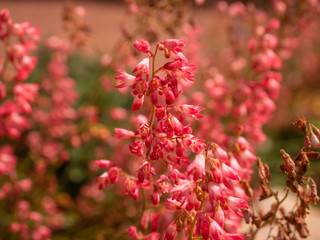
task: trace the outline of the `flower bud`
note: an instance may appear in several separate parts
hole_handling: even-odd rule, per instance
[[[131,239],[135,240],[139,239],[138,232],[137,233],[137,228],[134,226],[132,226],[127,229],[127,234]]]
[[[176,234],[176,232],[177,232],[175,223],[171,223],[168,227],[166,232],[164,240],[173,240]]]

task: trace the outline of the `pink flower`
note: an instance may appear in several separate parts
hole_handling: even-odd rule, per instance
[[[99,176],[97,181],[99,189],[102,190],[100,189],[106,188],[109,182],[109,176],[108,172],[105,172]]]
[[[142,97],[145,93],[147,89],[147,82],[143,79],[139,77],[137,77],[134,84],[132,86],[134,96],[135,95],[139,95],[137,96]]]
[[[2,82],[0,82],[0,99],[1,99],[5,98],[6,94],[6,85]],[[1,70],[0,68],[0,72],[1,74]]]
[[[131,122],[137,127],[141,126],[143,124],[148,123],[148,118],[145,116],[141,114],[140,114],[136,116],[131,119]]]
[[[193,153],[198,153],[205,148],[206,144],[205,145],[204,140],[200,139],[197,138],[190,134],[189,136],[183,139],[185,145],[187,145]]]
[[[278,43],[278,38],[275,36],[270,34],[266,34],[263,36],[262,45],[265,48],[275,49],[277,47]]]
[[[136,141],[132,142],[129,146],[130,152],[137,155],[138,156],[143,156],[143,145],[142,143],[138,141]]]
[[[151,48],[151,47],[148,41],[143,39],[144,40],[136,40],[134,44],[133,44],[134,46],[139,52],[146,53],[150,52]]]
[[[280,21],[277,19],[271,19],[267,27],[266,26],[266,31],[268,32],[272,31],[277,30],[280,28]]]
[[[197,175],[205,176],[205,157],[203,153],[198,153],[200,154],[197,154],[194,160],[187,168],[187,170],[189,174],[194,171],[198,173]]]
[[[240,179],[236,171],[235,170],[224,163],[222,163],[222,169],[221,167],[222,173],[226,178],[227,178],[231,180],[237,181],[241,180]]]
[[[116,121],[122,120],[126,119],[128,114],[127,115],[127,111],[123,108],[117,107],[116,108],[112,108],[110,111],[111,118]]]
[[[213,147],[213,152],[217,159],[218,159],[222,162],[228,163],[228,155],[221,147],[216,144],[214,144]]]
[[[199,113],[200,111],[204,110],[204,108],[194,105],[189,105],[186,104],[178,106],[180,107],[182,112],[193,117],[195,119],[203,118],[203,115]]]
[[[210,235],[213,240],[221,240],[228,239],[227,236],[227,234],[223,228],[214,220],[212,220],[210,224],[209,229]]]
[[[173,223],[171,223],[168,227],[166,232],[164,240],[173,240],[175,236],[177,231],[176,229],[176,225]]]
[[[201,234],[204,239],[209,239],[209,228],[210,222],[208,217],[204,212],[200,212],[198,213],[197,228],[197,232]]]
[[[26,192],[30,191],[32,188],[33,183],[32,183],[31,179],[26,178],[21,180],[18,183],[19,188],[23,191]]]
[[[155,188],[154,187],[153,193],[151,195],[151,200],[153,204],[154,205],[158,205],[160,201],[160,195],[159,191]]]
[[[173,115],[169,114],[168,117],[169,123],[177,135],[181,135],[183,131],[183,126],[181,122],[175,117]]]
[[[220,206],[220,204],[218,204],[216,208],[214,210],[214,219],[223,229],[225,219],[224,212]]]
[[[142,140],[143,139],[147,139],[150,136],[151,132],[150,126],[146,123],[142,125],[136,130],[135,134],[136,136],[140,136]]]
[[[156,120],[160,121],[161,120],[165,118],[166,117],[166,113],[167,111],[165,107],[157,105],[155,108],[155,114]]]
[[[113,183],[117,181],[119,177],[119,168],[117,167],[112,167],[108,172],[109,178],[111,183]]]
[[[243,216],[241,209],[248,209],[248,205],[246,201],[242,199],[233,197],[232,196],[228,196],[227,198],[226,196],[226,202],[229,207],[240,217],[244,217]]]
[[[209,182],[208,187],[209,199],[211,203],[212,204],[214,205],[217,200],[218,200],[223,203],[225,203],[224,195],[222,190],[220,186],[217,185],[213,182]]]
[[[320,148],[320,141],[318,137],[314,134],[311,134],[310,140],[311,140],[312,147],[315,148]]]
[[[100,160],[95,160],[94,163],[95,165],[101,168],[110,168],[113,164],[111,161],[102,159]]]
[[[146,211],[144,211],[141,218],[140,222],[140,226],[144,229],[147,229],[149,224],[150,218],[150,212]]]
[[[145,74],[146,78],[147,79],[148,79],[149,73],[149,57],[144,58],[141,62],[139,62],[133,71],[133,73],[136,73],[137,71],[137,76],[144,76]]]
[[[20,225],[21,227],[20,223],[16,222],[12,222],[9,228],[10,230],[10,232],[19,232],[20,230]]]
[[[122,70],[118,70],[118,71],[120,74],[120,75],[115,77],[119,82],[119,84],[115,87],[119,88],[128,87],[132,86],[135,82],[135,76],[133,76],[129,74]]]
[[[168,39],[161,43],[162,44],[170,51],[174,52],[175,53],[181,52],[184,51],[180,48],[185,46],[185,41],[176,39]]]
[[[148,88],[149,90],[152,103],[155,105],[158,103],[158,95],[159,95],[158,93],[160,85],[160,83],[161,79],[159,77],[155,76],[156,77],[153,77],[149,84],[149,88]]]
[[[166,100],[166,104],[169,105],[173,103],[175,101],[176,97],[172,90],[168,89],[170,88],[165,88],[164,91],[165,96]]]
[[[157,213],[151,213],[151,230],[155,232],[156,231],[158,230],[160,223],[161,218],[161,214]]]
[[[243,240],[247,238],[245,235],[237,233],[229,233],[227,234],[228,236],[228,240]]]
[[[197,196],[196,192],[192,191],[187,200],[188,204],[187,202],[186,208],[189,212],[190,211],[194,208],[197,212],[199,210],[201,203],[198,199]]]
[[[214,181],[217,183],[221,183],[223,179],[223,176],[220,168],[216,167],[215,166],[212,170]]]
[[[14,171],[16,166],[17,158],[14,154],[13,156],[13,149],[10,145],[6,145],[0,148],[0,175],[5,175],[3,174],[9,175]]]
[[[122,139],[129,139],[133,137],[135,136],[133,135],[135,135],[133,131],[128,130],[120,128],[116,128],[114,129],[115,131],[115,138]]]
[[[127,178],[124,183],[124,186],[126,195],[130,194],[136,201],[138,197],[138,189],[136,181],[132,179],[128,178]]]
[[[135,96],[134,99],[132,106],[132,111],[134,112],[138,110],[142,107],[144,100],[144,96],[138,97],[140,96]]]
[[[159,240],[160,238],[160,234],[156,232],[153,232],[153,233],[146,235],[144,240]]]
[[[134,240],[138,240],[139,238],[137,230],[138,229],[134,226],[132,226],[127,229],[127,234],[130,238]]]
[[[151,180],[149,179],[155,174],[155,170],[152,166],[152,164],[148,162],[144,162],[140,167],[138,171],[138,179],[141,184],[145,179]]]

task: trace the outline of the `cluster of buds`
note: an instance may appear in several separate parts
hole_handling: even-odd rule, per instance
[[[43,220],[43,216],[40,212],[32,211],[29,202],[25,200],[22,200],[17,203],[17,207],[16,211],[17,221],[11,223],[10,228],[10,232],[14,235],[19,234],[21,239],[26,240],[30,239],[35,240],[49,240],[52,234],[50,229],[46,226],[42,224]]]
[[[29,22],[17,23],[13,22],[7,9],[2,9],[0,12],[0,40],[4,46],[4,51],[0,60],[0,74],[1,78],[0,85],[0,97],[3,101],[0,106],[1,127],[0,132],[0,137],[8,136],[11,138],[18,138],[22,131],[29,128],[29,124],[24,114],[30,113],[32,109],[30,104],[35,100],[39,87],[37,84],[29,83],[21,83],[27,79],[34,68],[36,64],[36,58],[29,55],[30,51],[36,49],[40,34],[37,28],[31,26]]]
[[[79,100],[79,96],[76,90],[76,81],[69,76],[69,70],[68,61],[74,52],[88,41],[89,37],[86,25],[83,19],[85,15],[85,9],[80,6],[75,6],[71,3],[67,3],[63,10],[63,19],[69,35],[65,37],[50,36],[46,41],[46,47],[48,48],[50,55],[46,73],[41,82],[42,93],[37,99],[35,103],[36,108],[32,113],[33,120],[36,125],[41,127],[29,133],[27,137],[27,143],[32,151],[43,158],[47,163],[64,162],[69,159],[69,155],[68,147],[77,148],[84,142],[75,123],[78,120],[87,121],[91,124],[97,122],[97,109],[92,106],[86,106],[76,109],[75,104]],[[90,135],[85,138],[89,141]],[[65,139],[67,143],[63,143]]]
[[[249,154],[240,154],[246,151],[252,154],[243,141],[239,140],[240,147],[236,156],[230,155],[218,145],[212,142],[206,143],[192,134],[192,128],[187,124],[187,120],[192,118],[197,120],[203,117],[201,112],[203,108],[199,106],[180,103],[178,97],[185,82],[193,82],[194,65],[190,65],[183,53],[184,42],[176,39],[170,39],[157,44],[155,52],[151,53],[151,46],[147,40],[139,40],[134,43],[134,47],[140,52],[148,54],[136,67],[133,72],[137,75],[131,75],[122,70],[116,78],[119,82],[118,88],[131,88],[134,99],[132,107],[133,112],[141,109],[144,104],[151,107],[150,121],[141,121],[136,131],[118,128],[115,129],[115,137],[119,139],[132,139],[129,149],[134,156],[138,166],[132,176],[123,169],[113,166],[112,162],[107,160],[95,160],[96,166],[107,169],[98,179],[99,188],[103,188],[110,182],[122,182],[126,194],[143,202],[143,209],[140,231],[134,226],[130,227],[127,233],[131,239],[159,239],[163,237],[168,240],[174,239],[178,232],[189,239],[200,236],[206,239],[245,239],[245,236],[234,231],[240,224],[240,219],[243,215],[241,210],[249,208],[246,202],[247,196],[239,184],[239,174],[244,174],[237,159],[239,155],[245,164]],[[161,50],[165,57],[174,59],[155,70],[155,60]],[[157,213],[146,208],[149,201],[163,210]],[[150,220],[153,227],[151,234],[146,234],[146,228],[141,226],[147,226]],[[158,218],[145,217],[160,213]],[[190,153],[196,155],[192,161],[189,157]],[[162,224],[155,224],[154,221],[162,221]],[[162,230],[158,226],[163,226]]]
[[[191,9],[204,4],[205,0],[185,0],[181,1],[167,0],[159,0],[151,3],[145,0],[125,0],[128,8],[126,17],[122,24],[120,29],[122,34],[121,38],[108,54],[105,54],[103,59],[107,60],[105,66],[111,67],[115,69],[121,67],[121,68],[134,66],[136,64],[137,54],[131,47],[132,40],[140,38],[142,36],[152,44],[154,44],[162,38],[171,38],[182,34],[186,36],[186,39],[192,41],[192,44],[188,41],[188,49],[185,50],[186,56],[195,57],[194,59],[188,58],[194,63],[196,63],[196,52],[198,48],[197,39],[196,39],[199,32],[199,27],[194,25],[194,22],[190,18],[189,14],[185,14]],[[191,24],[184,24],[189,20]],[[144,28],[140,28],[143,24]]]
[[[316,204],[320,199],[317,193],[317,186],[314,180],[310,177],[304,176],[310,166],[310,160],[316,160],[320,158],[320,152],[312,151],[310,144],[306,144],[309,141],[305,141],[305,146],[301,150],[299,154],[293,159],[284,150],[280,150],[283,162],[279,167],[282,173],[287,175],[286,184],[286,194],[282,199],[278,196],[278,192],[274,192],[271,187],[271,175],[268,166],[259,159],[257,164],[261,188],[260,201],[274,196],[275,201],[268,212],[261,211],[258,216],[254,213],[253,209],[244,211],[245,218],[247,223],[252,222],[256,228],[255,230],[251,229],[253,238],[257,235],[258,231],[264,226],[269,225],[271,229],[275,229],[277,230],[272,232],[275,234],[274,239],[281,240],[298,239],[297,234],[302,238],[307,238],[310,234],[305,219],[308,213],[308,210],[311,203]],[[289,191],[295,194],[298,201],[292,210],[288,212],[282,205],[288,196]],[[296,125],[306,133],[309,125],[312,125],[303,118],[297,118]],[[243,185],[246,192],[252,192],[252,190],[246,181]],[[248,195],[252,198],[252,194]],[[308,134],[305,139],[308,139]]]
[[[35,50],[40,36],[39,30],[35,27],[31,26],[29,22],[17,23],[13,22],[7,9],[2,9],[0,12],[0,40],[4,43],[5,49],[6,59],[1,59],[0,66],[0,72],[4,80],[9,80],[13,79],[20,82],[26,79],[30,74],[33,70],[36,64],[36,58],[28,55],[30,50]],[[2,89],[1,92],[6,91]]]
[[[208,97],[198,92],[194,95],[194,99],[203,99],[199,102],[208,102],[205,108],[209,110],[204,123],[200,127],[202,135],[205,139],[212,139],[222,145],[227,147],[233,139],[228,136],[238,134],[238,126],[242,126],[243,136],[247,138],[250,142],[261,143],[267,139],[262,127],[269,122],[276,108],[275,102],[279,96],[282,77],[280,71],[283,67],[283,61],[291,57],[299,42],[298,36],[305,31],[313,15],[318,14],[319,4],[315,1],[303,1],[303,7],[296,1],[272,1],[275,13],[271,18],[269,13],[258,9],[252,4],[234,3],[228,4],[225,0],[217,4],[219,10],[223,12],[229,44],[218,57],[221,67],[211,68],[204,74],[207,79],[204,84]],[[243,24],[243,28],[251,29],[246,36],[239,35],[239,24]],[[228,124],[221,124],[220,118],[227,118]],[[214,130],[212,130],[212,124],[214,124]],[[298,19],[292,16],[299,16]]]
[[[94,107],[84,106],[77,110],[74,106],[78,99],[78,95],[75,89],[76,84],[74,80],[68,76],[69,70],[67,63],[68,59],[75,49],[84,42],[87,35],[79,33],[88,31],[79,23],[81,18],[85,13],[82,7],[74,8],[70,5],[66,5],[70,7],[65,12],[65,21],[78,27],[71,30],[70,39],[66,40],[51,36],[46,43],[50,57],[45,76],[38,84],[24,82],[29,76],[36,64],[36,58],[30,55],[31,51],[36,49],[39,38],[39,30],[26,22],[19,24],[13,22],[7,9],[0,10],[0,40],[4,47],[0,59],[0,97],[1,101],[0,108],[0,138],[8,137],[18,141],[15,148],[9,145],[3,145],[0,149],[0,175],[3,179],[0,186],[0,198],[2,206],[10,204],[8,211],[15,216],[6,221],[9,234],[15,236],[19,235],[21,239],[44,240],[50,239],[52,231],[62,228],[65,224],[65,216],[59,208],[55,197],[59,195],[58,181],[54,172],[59,163],[68,161],[70,145],[75,149],[83,143],[78,134],[78,130],[75,121],[81,118],[84,122],[97,123],[97,112]],[[17,151],[17,146],[29,147],[30,154],[25,154],[26,149]],[[21,168],[17,168],[18,158],[25,164],[22,173]],[[32,127],[32,131],[22,135],[25,131]],[[86,140],[90,139],[90,133],[86,133]],[[28,113],[33,119],[26,118]],[[31,178],[27,178],[28,174],[33,174]],[[40,85],[42,91],[38,96]],[[6,233],[2,234],[6,239]]]
[[[58,158],[65,162],[69,157],[69,155],[64,148],[63,144],[59,141],[57,139],[64,137],[73,138],[72,147],[79,147],[81,142],[77,134],[77,130],[74,125],[74,122],[77,118],[78,114],[73,106],[79,97],[75,89],[76,84],[74,80],[68,76],[68,69],[67,62],[71,44],[67,41],[53,36],[47,40],[47,46],[51,51],[51,58],[47,68],[47,73],[40,84],[44,92],[37,99],[35,103],[36,108],[32,113],[33,119],[36,124],[43,127],[43,131],[33,131],[28,134],[27,142],[33,152],[34,152],[51,162],[56,162]]]
[[[74,50],[74,48],[78,48],[84,46],[86,46],[90,39],[91,39],[89,26],[85,23],[84,18],[86,14],[86,9],[82,6],[76,6],[71,2],[67,2],[64,7],[62,15],[63,17],[63,21],[64,29],[69,32],[70,40],[69,38],[71,50]]]

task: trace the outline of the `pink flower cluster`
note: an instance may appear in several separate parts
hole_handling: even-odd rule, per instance
[[[48,227],[41,224],[43,217],[40,213],[35,211],[31,211],[29,202],[25,201],[26,200],[22,200],[18,202],[17,207],[17,220],[19,221],[13,222],[10,226],[10,231],[13,233],[19,233],[21,238],[21,239],[25,240],[29,239],[38,240],[49,240],[51,235],[51,231]],[[33,229],[30,231],[28,224],[30,224],[34,225]]]
[[[30,25],[30,22],[16,23],[13,22],[7,9],[2,9],[0,12],[0,39],[4,46],[4,51],[0,60],[0,74],[1,78],[0,85],[0,99],[3,100],[0,106],[0,125],[2,126],[0,130],[0,138],[7,136],[11,138],[19,138],[21,131],[29,128],[29,124],[24,115],[31,112],[32,109],[30,104],[35,100],[39,87],[37,84],[29,83],[22,83],[30,74],[33,70],[36,64],[36,58],[29,55],[29,52],[36,49],[37,44],[40,35],[38,29]]]
[[[174,238],[178,231],[182,231],[185,240],[199,235],[206,239],[245,239],[244,235],[235,232],[240,223],[239,217],[243,217],[241,209],[248,209],[245,193],[239,185],[239,174],[243,174],[239,161],[243,164],[254,161],[255,157],[250,151],[248,143],[240,136],[235,144],[236,151],[234,156],[229,154],[216,144],[212,142],[206,143],[192,134],[192,128],[186,123],[190,117],[197,120],[204,116],[200,113],[204,109],[198,105],[178,104],[178,97],[181,93],[184,82],[194,82],[193,73],[197,67],[190,64],[183,54],[184,41],[172,39],[157,43],[155,53],[151,52],[150,44],[145,40],[139,40],[134,43],[134,47],[140,52],[149,54],[134,68],[135,75],[131,75],[122,70],[119,71],[120,75],[115,78],[119,81],[118,88],[131,88],[134,99],[132,107],[133,112],[141,109],[144,103],[151,108],[149,122],[141,122],[135,131],[119,128],[115,128],[115,137],[119,139],[131,139],[130,150],[139,164],[133,176],[116,166],[109,160],[98,160],[94,162],[99,168],[109,169],[98,178],[99,189],[107,186],[109,182],[122,182],[126,194],[135,199],[140,199],[144,204],[139,232],[135,226],[130,227],[127,232],[131,239],[160,239],[161,234],[165,234],[161,237],[169,240]],[[159,51],[163,51],[164,57],[173,59],[155,70],[155,61]],[[150,201],[161,209],[157,212],[146,209],[146,204]],[[149,235],[145,233],[149,222],[151,221],[152,231]],[[163,222],[164,229],[159,228],[159,221]],[[192,161],[191,155],[195,156]]]

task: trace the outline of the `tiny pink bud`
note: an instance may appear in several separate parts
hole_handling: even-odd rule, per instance
[[[173,92],[168,88],[167,87],[164,91],[166,99],[166,101],[167,105],[168,105],[172,104],[175,100],[176,98]]]
[[[133,104],[132,106],[132,110],[133,112],[138,110],[142,107],[144,100],[144,96],[139,97],[137,94],[134,98]]]
[[[158,230],[160,224],[161,216],[159,213],[151,213],[151,230],[155,232]]]
[[[159,193],[155,188],[151,196],[151,200],[153,204],[153,205],[157,205],[160,201],[160,194]]]

